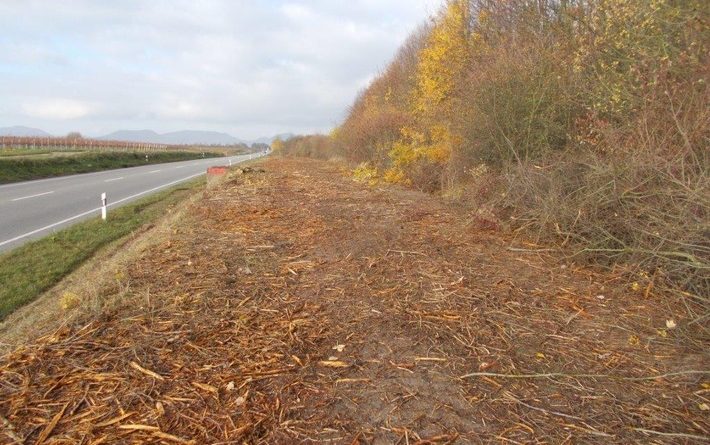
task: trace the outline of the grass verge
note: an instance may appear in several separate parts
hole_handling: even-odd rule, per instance
[[[115,152],[87,153],[70,157],[24,158],[0,157],[0,184],[75,174],[161,163],[183,161],[203,158],[202,153],[189,151],[169,151],[167,152]],[[224,154],[212,152],[205,152],[204,157],[220,157]]]
[[[0,149],[0,157],[28,156],[41,155],[52,153],[51,150],[27,149]]]
[[[42,239],[28,243],[0,256],[0,296],[0,321],[18,308],[34,300],[78,267],[102,247],[131,233],[148,223],[157,219],[169,209],[187,197],[196,186],[204,183],[204,177],[174,187],[111,211],[107,223],[98,218],[79,223]]]

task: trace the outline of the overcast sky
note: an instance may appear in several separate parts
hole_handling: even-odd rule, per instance
[[[37,127],[58,135],[74,130],[93,137],[119,129],[153,129],[160,132],[188,129],[224,131],[245,139],[285,132],[301,133],[328,130],[340,121],[353,98],[388,61],[410,32],[436,11],[439,0],[64,0],[0,0],[0,126],[22,125]]]

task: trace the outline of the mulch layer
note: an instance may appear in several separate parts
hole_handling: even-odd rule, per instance
[[[470,211],[450,205],[435,197],[395,187],[373,187],[353,181],[335,164],[308,160],[269,159],[257,169],[233,176],[194,202],[168,239],[148,248],[129,269],[130,303],[33,341],[0,359],[0,443],[44,444],[157,443],[270,444],[317,443],[358,444],[573,443],[708,443],[710,436],[710,366],[706,326],[688,320],[685,297],[656,294],[653,284],[642,280],[632,285],[626,275],[596,272],[564,261],[499,233],[481,229]]]

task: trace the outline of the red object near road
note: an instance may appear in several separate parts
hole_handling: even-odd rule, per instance
[[[209,167],[207,170],[207,175],[210,176],[219,176],[224,175],[228,172],[228,167],[226,166],[212,166],[214,167]]]

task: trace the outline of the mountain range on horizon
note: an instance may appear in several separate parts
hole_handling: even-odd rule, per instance
[[[0,128],[0,136],[30,137],[51,137],[52,135],[40,129],[30,127],[22,126],[13,126],[9,127],[4,127]]]
[[[176,131],[161,134],[147,129],[145,130],[119,130],[93,139],[133,142],[155,143],[175,145],[201,144],[212,145],[226,145],[245,144],[249,145],[258,143],[271,144],[276,138],[287,139],[295,135],[289,133],[284,133],[269,137],[263,137],[252,140],[246,140],[238,138],[226,133],[213,131],[191,130]],[[9,127],[0,127],[0,136],[35,137],[50,137],[54,135],[37,128],[22,126],[11,126]]]

